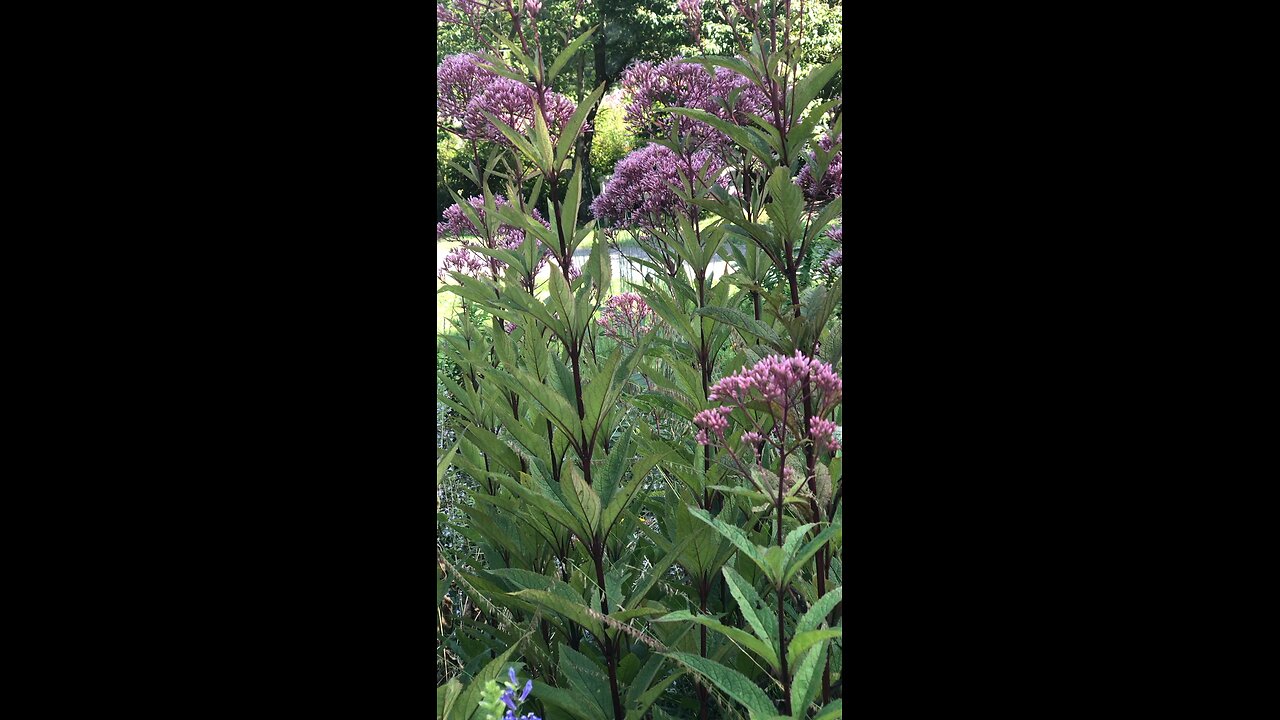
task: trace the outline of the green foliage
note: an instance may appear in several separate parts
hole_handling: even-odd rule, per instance
[[[624,110],[616,105],[603,105],[597,113],[594,126],[595,132],[590,154],[591,165],[593,169],[594,179],[598,181],[611,174],[614,166],[628,153],[636,148],[637,140],[627,129],[624,122]]]
[[[680,14],[627,0],[577,6],[549,1],[539,17],[540,36],[506,18],[483,29],[504,52],[493,60],[504,76],[547,80],[582,101],[558,141],[537,111],[527,129],[488,115],[507,143],[446,143],[437,181],[486,238],[500,225],[523,231],[524,243],[477,245],[474,251],[511,267],[499,279],[453,272],[440,290],[459,298],[459,315],[439,340],[437,381],[442,447],[437,457],[438,517],[437,621],[443,630],[437,652],[437,718],[475,720],[502,715],[500,674],[515,665],[536,680],[527,708],[543,717],[630,720],[648,717],[781,718],[840,717],[842,705],[831,689],[843,671],[831,647],[841,642],[842,458],[807,433],[811,422],[843,418],[810,388],[804,411],[757,398],[737,406],[710,391],[716,381],[772,355],[819,355],[840,372],[840,289],[811,280],[824,229],[841,218],[842,202],[808,203],[794,180],[820,130],[839,127],[838,102],[823,102],[841,68],[838,39],[792,38],[791,64],[765,31],[719,20],[717,0],[706,2],[702,49],[690,48]],[[753,176],[751,199],[718,187],[680,191],[687,205],[668,223],[636,234],[649,273],[633,288],[654,320],[637,336],[601,329],[618,269],[591,222],[579,221],[591,195],[586,160],[600,176],[632,146],[617,107],[601,107],[592,120],[596,142],[588,149],[576,138],[608,88],[590,70],[595,49],[604,49],[606,75],[620,57],[678,50],[787,88],[788,105],[770,120],[739,126],[692,108],[671,110],[723,131]],[[722,436],[693,437],[720,408],[730,429]],[[513,206],[496,207],[497,193],[541,210],[548,227]],[[830,27],[830,7],[819,2],[805,11],[813,27]],[[528,288],[514,276],[534,273],[542,247],[550,254],[549,265]],[[469,35],[447,25],[439,42],[466,45]],[[748,429],[780,440],[761,449],[743,435]],[[688,137],[664,139],[676,153],[692,153]],[[473,194],[485,197],[484,218],[464,201]],[[512,39],[524,31],[543,39],[528,47]],[[714,268],[721,257],[733,263],[728,272]],[[591,252],[573,257],[590,237]],[[739,38],[752,51],[739,59]]]

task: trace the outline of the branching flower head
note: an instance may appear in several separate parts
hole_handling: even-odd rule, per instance
[[[652,330],[656,321],[656,316],[643,298],[635,293],[626,293],[608,298],[601,310],[601,316],[596,320],[602,329],[602,334],[620,341],[635,341],[644,334]]]
[[[709,150],[697,152],[690,158],[683,158],[667,147],[651,143],[625,156],[615,167],[613,175],[591,205],[593,215],[607,225],[618,227],[640,227],[649,228],[667,226],[675,216],[688,213],[690,207],[675,193],[678,186],[688,191],[686,178],[692,174],[695,189],[701,192],[715,183],[725,184],[728,178],[722,174],[723,162]]]
[[[461,241],[462,247],[449,252],[442,267],[442,278],[445,267],[473,276],[478,276],[478,271],[474,270],[478,258],[482,269],[487,267],[490,276],[495,279],[508,264],[498,259],[469,250],[475,244],[491,249],[519,250],[525,239],[525,230],[504,224],[491,228],[488,234],[481,228],[477,228],[460,205],[455,203],[443,212],[443,222],[437,223],[437,239],[453,239]],[[484,197],[474,196],[466,200],[483,225],[486,219]],[[547,260],[549,250],[539,242],[539,259],[534,271],[535,276]],[[550,225],[535,208],[531,208],[527,213],[545,227]],[[496,207],[508,206],[509,202],[500,194],[494,197]]]
[[[491,81],[467,104],[463,117],[463,122],[470,138],[490,140],[510,147],[511,141],[485,116],[486,112],[512,128],[518,133],[527,135],[534,125],[535,100],[537,95],[534,89],[523,83],[510,78],[498,76]],[[552,142],[556,141],[576,109],[576,105],[567,97],[558,93],[546,91],[541,104]]]
[[[686,27],[694,40],[695,44],[699,44],[701,40],[701,30],[703,18],[702,11],[702,0],[677,0],[677,8],[684,14]]]
[[[468,104],[485,90],[489,84],[499,76],[490,70],[480,67],[486,61],[471,52],[446,57],[437,68],[437,110],[442,122],[450,124],[463,122]]]
[[[842,390],[842,382],[830,364],[797,352],[793,357],[770,356],[739,372],[721,379],[711,387],[708,397],[709,401],[730,402],[745,410],[748,402],[765,402],[776,421],[774,428],[779,446],[784,441],[788,427],[794,424],[798,427],[803,416],[804,385],[808,383],[815,417],[820,418],[839,403]],[[748,441],[758,441],[763,437],[754,430]]]
[[[814,153],[810,152],[810,163],[805,165],[795,179],[795,183],[800,186],[808,200],[817,202],[830,200],[842,194],[842,150],[835,153],[822,177],[816,183],[813,178],[813,163],[816,157]],[[824,135],[819,141],[819,147],[824,151],[830,151],[835,143],[840,143],[842,139],[842,132],[834,140],[828,135]]]
[[[735,123],[746,122],[746,113],[762,114],[768,106],[767,97],[745,77],[727,68],[719,67],[712,71],[698,63],[685,61],[681,56],[656,64],[646,62],[635,63],[624,72],[622,80],[623,97],[626,102],[625,121],[629,128],[638,135],[666,135],[677,122],[679,134],[724,146],[729,139],[708,124],[693,119],[664,112],[666,108],[679,107],[701,110]],[[733,102],[729,110],[724,107],[732,96]],[[736,95],[732,91],[741,88]]]

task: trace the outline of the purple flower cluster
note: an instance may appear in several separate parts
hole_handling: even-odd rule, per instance
[[[455,203],[443,212],[444,222],[437,223],[437,239],[451,237],[464,240],[468,236],[482,236],[483,232],[474,226],[460,206]],[[497,243],[490,247],[517,248],[523,243],[525,235],[524,230],[503,224],[496,229]],[[480,220],[484,222],[485,210],[483,197],[473,195],[468,202]],[[548,223],[536,208],[530,208],[527,213],[544,226],[549,227]],[[509,206],[509,203],[503,195],[496,195],[494,199],[497,207]]]
[[[830,200],[842,194],[842,151],[838,151],[832,158],[824,175],[819,181],[815,182],[812,177],[811,165],[807,164],[797,176],[795,181],[802,189],[807,200],[818,202]],[[842,133],[833,141],[829,135],[824,135],[819,141],[819,145],[823,151],[829,151],[835,143],[842,142]],[[816,156],[810,152],[810,161]]]
[[[826,232],[828,238],[837,243],[842,243],[842,226],[830,226]]]
[[[453,238],[461,241],[462,246],[451,251],[444,259],[438,275],[443,281],[450,270],[476,277],[487,268],[491,277],[496,280],[507,264],[501,260],[475,252],[469,248],[475,243],[471,238],[480,236],[480,244],[489,249],[519,250],[525,239],[524,230],[501,223],[489,237],[481,229],[475,227],[461,207],[456,203],[443,211],[444,221],[437,224],[437,239]],[[485,217],[484,198],[475,196],[467,200],[483,224]],[[549,250],[539,243],[539,261],[534,272],[535,276],[547,261]],[[529,215],[546,227],[550,225],[535,208],[530,208]],[[510,205],[504,196],[496,195],[494,204],[499,207]]]
[[[458,18],[451,13],[443,4],[437,3],[437,18],[440,23],[447,23],[456,24],[459,22]]]
[[[469,135],[474,138],[491,140],[506,145],[511,144],[504,134],[482,114],[487,112],[522,134],[528,134],[534,123],[534,103],[536,96],[535,90],[520,82],[509,78],[499,77],[492,81],[468,104],[463,121]],[[576,105],[568,98],[558,93],[547,91],[542,101],[544,116],[554,144],[576,109]]]
[[[519,686],[514,668],[509,668],[508,674],[509,682],[500,697],[501,702],[508,708],[502,720],[542,720],[532,713],[528,713],[517,717],[514,713],[518,711],[518,703],[523,703],[532,690],[532,680],[527,680],[517,699],[515,689]]]
[[[675,188],[685,186],[681,179],[681,171],[687,177],[693,175],[696,189],[707,189],[714,181],[724,185],[729,178],[721,177],[722,163],[716,155],[707,150],[700,151],[688,159],[682,158],[669,148],[652,143],[631,153],[618,162],[610,179],[591,205],[593,215],[607,225],[615,227],[657,227],[667,225],[674,215],[688,213],[688,205],[677,196]]]
[[[686,27],[697,45],[700,41],[700,33],[703,19],[702,10],[702,0],[677,0],[677,8],[684,14],[685,18]]]
[[[480,66],[485,61],[477,55],[469,53],[447,56],[437,69],[437,110],[441,120],[447,124],[462,122],[468,105],[472,99],[479,95],[491,82],[500,76]]]
[[[626,293],[608,298],[601,311],[601,317],[597,319],[604,335],[619,340],[633,340],[653,329],[656,321],[656,315],[641,296],[635,293]]]
[[[729,69],[720,67],[711,72],[699,64],[676,57],[656,65],[648,62],[635,63],[624,72],[622,80],[623,96],[626,101],[625,122],[636,134],[664,135],[670,132],[672,122],[678,118],[680,134],[708,139],[720,144],[727,144],[728,138],[704,123],[657,112],[666,107],[682,107],[703,110],[723,119],[741,124],[747,121],[747,113],[763,114],[769,105],[766,96],[745,77]],[[743,88],[729,110],[724,107],[731,93],[738,88]]]
[[[447,57],[437,69],[437,108],[441,121],[448,124],[461,123],[468,137],[477,140],[488,140],[508,145],[512,143],[483,114],[487,112],[521,133],[528,134],[534,123],[534,104],[538,98],[535,90],[521,82],[497,74],[481,66],[487,61],[471,52]],[[577,108],[574,102],[564,95],[547,90],[539,102],[554,143]]]

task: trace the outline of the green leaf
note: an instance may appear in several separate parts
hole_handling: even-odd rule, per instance
[[[819,643],[831,638],[842,637],[842,627],[806,631],[796,634],[789,644],[788,651],[788,664],[793,667],[797,660],[801,658],[804,652]]]
[[[697,309],[694,313],[695,315],[711,317],[716,320],[730,325],[753,337],[758,337],[770,345],[776,347],[782,345],[782,339],[773,329],[735,309],[724,307],[709,306]]]
[[[594,703],[576,692],[552,686],[544,682],[535,682],[530,697],[541,699],[547,705],[556,709],[579,720],[598,720],[603,716],[590,711]]]
[[[714,685],[733,699],[745,706],[752,715],[771,716],[776,714],[776,708],[761,688],[739,672],[711,660],[687,653],[669,652],[668,656],[691,668],[711,681]]]
[[[563,130],[557,141],[555,157],[555,167],[559,168],[568,156],[569,152],[573,147],[580,130],[591,110],[599,101],[604,92],[605,87],[602,83],[585,99],[580,103]]]
[[[783,585],[787,584],[795,575],[819,549],[829,541],[837,540],[841,537],[842,525],[834,524],[827,527],[801,549],[793,560],[789,562],[785,573],[781,579]]]
[[[510,594],[522,598],[541,606],[559,613],[588,629],[598,638],[603,637],[603,624],[595,618],[592,613],[598,613],[598,610],[591,610],[581,601],[575,602],[547,591],[527,589]]]
[[[508,658],[517,650],[516,646],[512,646],[491,661],[475,676],[467,687],[458,698],[454,706],[459,711],[461,720],[467,720],[477,708],[488,681],[498,678],[499,674],[505,674]]]
[[[690,508],[690,515],[714,527],[718,532],[732,543],[740,551],[759,566],[763,570],[768,571],[767,565],[761,549],[749,540],[740,528],[728,525],[717,518],[711,518],[707,510]]]
[[[798,112],[809,105],[823,88],[842,67],[842,56],[837,55],[834,60],[814,70],[796,84],[794,96],[795,100],[794,105]]]
[[[807,611],[797,624],[796,630],[797,634],[816,629],[825,620],[827,616],[842,599],[843,586],[837,586],[818,599]]]
[[[618,518],[631,501],[642,486],[649,472],[673,451],[668,448],[644,457],[632,468],[632,478],[614,494],[602,516],[602,522],[606,533],[613,528]]]
[[[599,25],[592,27],[569,43],[564,50],[555,59],[547,72],[546,84],[550,85],[552,81],[558,73],[581,48],[586,41],[597,30]]]
[[[442,484],[448,467],[450,466],[451,462],[459,447],[461,439],[453,445],[453,446],[437,464],[437,487]]]
[[[760,639],[771,645],[776,641],[777,614],[761,600],[752,585],[743,578],[729,565],[724,565],[722,571],[731,594],[737,602],[745,620]]]
[[[764,659],[775,669],[780,669],[779,659],[775,650],[760,639],[740,629],[726,626],[707,616],[693,614],[686,610],[679,610],[653,620],[653,622],[668,622],[680,620],[689,621],[705,626],[725,636]]]
[[[773,164],[772,150],[767,139],[761,136],[760,132],[753,128],[733,124],[705,111],[688,108],[672,107],[667,110],[671,113],[686,116],[710,125],[731,138],[742,148],[750,152],[767,167]]]
[[[557,169],[554,164],[554,152],[549,130],[545,120],[539,103],[535,99],[533,103],[533,146],[538,153],[540,160],[538,166],[547,172],[553,172]]]
[[[560,663],[558,668],[565,677],[571,687],[581,695],[591,700],[600,714],[596,717],[605,718],[611,715],[612,705],[608,678],[600,667],[581,653],[566,645],[561,645],[560,650]],[[611,708],[608,713],[605,708]]]
[[[842,717],[842,699],[836,699],[824,707],[813,720],[835,720]]]
[[[444,720],[449,720],[456,705],[456,701],[462,692],[463,688],[459,680],[455,677],[444,685],[437,687],[437,718]]]
[[[588,485],[576,465],[570,463],[567,472],[561,480],[562,491],[570,510],[580,517],[585,523],[588,537],[596,536],[600,529],[601,509],[600,499],[592,487]]]
[[[820,679],[824,665],[822,661],[825,657],[825,653],[817,649],[804,654],[813,644],[822,642],[832,636],[819,637],[803,635],[797,637],[792,643],[793,652],[789,652],[788,662],[790,667],[794,668],[791,690],[791,705],[793,712],[802,717],[807,715],[809,702],[820,686]],[[836,631],[820,630],[811,633],[827,633]],[[798,644],[802,646],[802,649],[796,649]]]
[[[532,161],[538,166],[542,166],[537,152],[532,144],[513,128],[489,112],[481,110],[482,114],[506,137]]]

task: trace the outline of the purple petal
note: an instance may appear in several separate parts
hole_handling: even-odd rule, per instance
[[[518,683],[517,679],[516,674],[513,667],[509,667],[509,675],[510,681],[512,685],[517,685]]]
[[[508,689],[502,694],[501,699],[512,711],[515,711],[517,708],[516,704],[512,701],[512,697],[513,691]]]
[[[526,682],[523,691],[519,698],[519,701],[522,702],[525,700],[531,691],[532,687],[532,681],[531,679]]]

